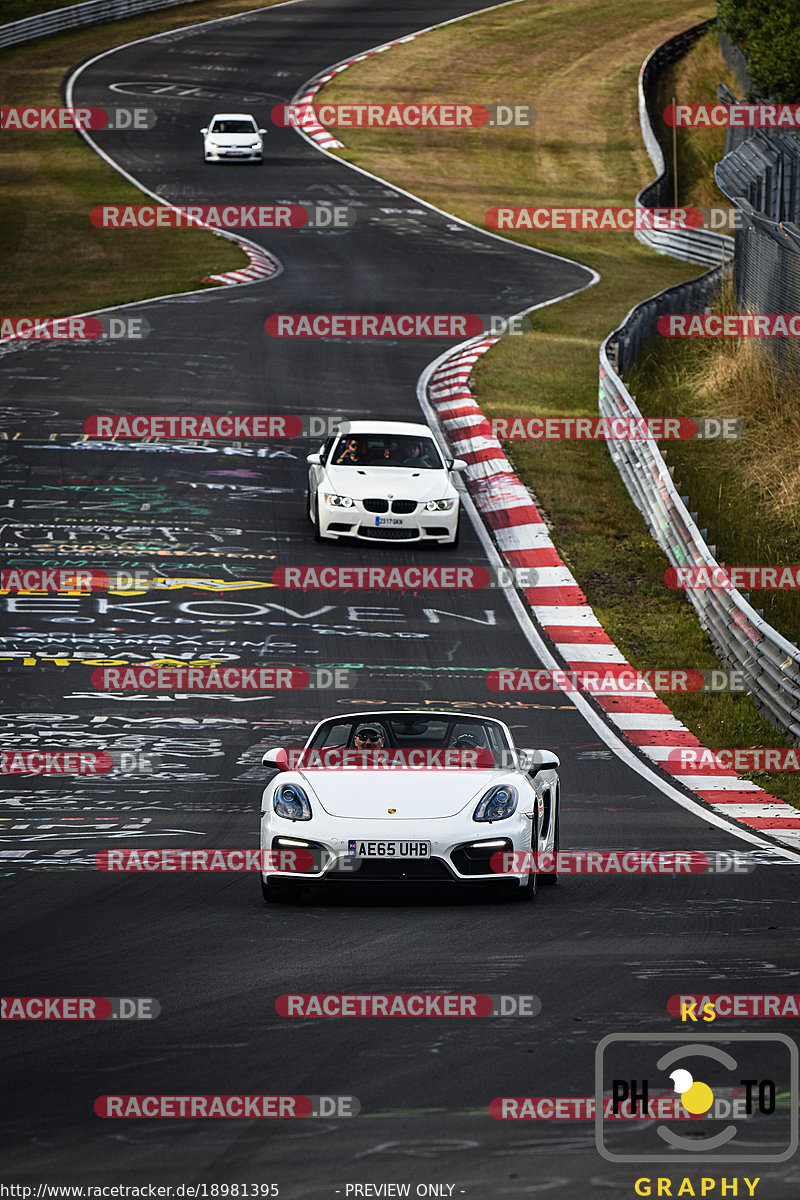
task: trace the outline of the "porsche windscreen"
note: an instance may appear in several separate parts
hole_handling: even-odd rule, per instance
[[[491,722],[469,717],[407,717],[382,713],[375,717],[334,718],[322,724],[308,744],[308,749],[379,749],[383,748],[408,749],[451,749],[483,751],[480,765],[489,769],[507,769],[511,756],[511,750],[500,727]]]

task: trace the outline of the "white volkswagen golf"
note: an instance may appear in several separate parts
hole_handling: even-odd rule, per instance
[[[316,540],[337,540],[342,537],[372,540],[439,543],[457,546],[459,535],[460,497],[454,483],[454,474],[468,465],[461,459],[443,459],[429,428],[421,423],[362,421],[344,422],[316,453],[308,455],[307,513],[314,526]]]
[[[331,882],[362,883],[483,885],[525,899],[533,899],[538,882],[555,882],[556,874],[538,872],[531,853],[552,853],[559,849],[559,758],[548,750],[518,750],[506,725],[497,719],[454,712],[419,710],[375,711],[333,716],[317,724],[303,749],[272,748],[261,761],[278,772],[262,793],[260,847],[266,855],[260,879],[265,901],[288,899],[315,885]]]
[[[267,130],[258,127],[254,117],[250,114],[236,113],[221,113],[213,116],[209,125],[201,130],[204,140],[204,161],[215,162],[226,160],[240,160],[263,161],[263,137]]]

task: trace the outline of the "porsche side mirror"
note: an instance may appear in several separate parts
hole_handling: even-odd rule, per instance
[[[263,766],[268,766],[275,767],[280,771],[284,771],[289,769],[289,761],[288,754],[285,748],[281,747],[276,747],[268,750],[263,754],[261,762]]]
[[[552,770],[557,769],[560,765],[560,758],[555,754],[546,750],[537,749],[532,751],[526,751],[526,768],[530,773],[535,775],[544,770]]]

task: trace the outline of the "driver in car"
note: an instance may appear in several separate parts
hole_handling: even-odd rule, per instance
[[[490,765],[488,758],[492,754],[482,730],[475,729],[468,732],[463,732],[455,737],[451,743],[452,747],[464,751],[470,751],[474,750],[480,752],[477,757],[477,764],[484,766]]]
[[[401,464],[405,467],[414,467],[422,465],[421,455],[422,449],[420,442],[413,442],[407,448],[407,456]]]
[[[405,467],[430,467],[434,465],[431,459],[430,448],[419,441],[411,442],[408,448],[408,455],[401,464]]]
[[[385,736],[384,732],[380,726],[372,724],[362,724],[356,730],[354,736],[354,746],[358,749],[370,749],[383,748],[385,745]]]
[[[454,738],[451,745],[458,748],[481,748],[486,746],[485,740],[479,731],[471,731],[469,732],[463,732]]]

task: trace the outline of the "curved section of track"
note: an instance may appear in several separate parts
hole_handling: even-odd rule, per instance
[[[11,563],[155,569],[206,581],[154,594],[4,599],[3,654],[12,678],[0,720],[5,745],[79,745],[155,754],[157,771],[125,780],[25,781],[2,789],[5,910],[16,932],[4,965],[18,995],[155,995],[163,1008],[158,1021],[92,1027],[18,1024],[6,1033],[13,1108],[4,1116],[7,1179],[29,1179],[34,1144],[38,1177],[56,1182],[279,1182],[283,1197],[326,1194],[350,1180],[442,1181],[497,1194],[516,1194],[535,1163],[536,1186],[568,1200],[589,1190],[598,1165],[590,1126],[555,1126],[545,1134],[490,1120],[487,1106],[495,1095],[591,1095],[594,1044],[612,1028],[664,1028],[667,996],[723,974],[741,991],[766,991],[790,955],[777,927],[793,923],[792,869],[757,851],[752,875],[685,878],[575,878],[543,893],[534,907],[427,893],[323,896],[302,907],[264,910],[253,876],[108,876],[92,868],[94,852],[112,846],[255,846],[264,747],[299,743],[313,721],[340,707],[407,703],[486,710],[509,721],[519,744],[553,747],[563,758],[563,846],[736,849],[743,843],[675,805],[612,754],[567,698],[505,699],[485,690],[486,670],[537,664],[507,598],[498,593],[288,593],[268,586],[277,565],[391,563],[401,556],[389,547],[315,546],[302,508],[307,442],[171,445],[94,442],[79,431],[92,412],[289,412],[305,416],[419,417],[415,382],[449,343],[269,339],[263,322],[271,312],[517,312],[588,284],[586,269],[493,239],[324,154],[286,130],[272,130],[265,167],[204,165],[198,132],[210,112],[244,106],[262,116],[326,65],[470,9],[463,0],[411,0],[388,7],[361,0],[306,0],[124,46],[83,69],[75,84],[75,102],[101,104],[125,94],[158,106],[159,122],[150,134],[97,135],[98,145],[144,186],[176,203],[346,203],[357,208],[358,223],[348,232],[273,231],[257,236],[285,267],[267,283],[137,305],[153,330],[143,343],[26,348],[0,359],[7,431],[4,551]],[[95,694],[89,679],[98,661],[209,660],[246,664],[349,665],[358,673],[352,691],[216,697]],[[379,1021],[286,1021],[273,1008],[281,992],[418,991],[537,993],[544,1007],[536,1021],[395,1021],[389,1033]],[[364,1114],[353,1122],[101,1122],[91,1110],[99,1093],[261,1093],[354,1093]],[[484,565],[487,551],[479,533],[467,526],[457,561]],[[411,550],[402,561],[439,562],[436,553]],[[771,1195],[791,1195],[778,1167]]]

